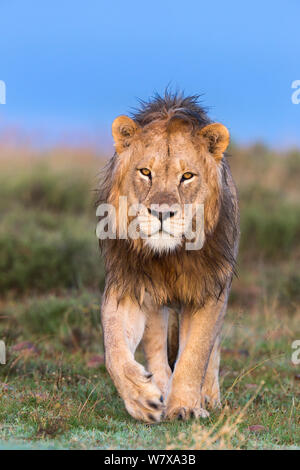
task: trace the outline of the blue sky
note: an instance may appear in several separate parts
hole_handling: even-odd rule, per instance
[[[54,0],[42,2],[35,0],[0,0],[0,79],[5,81],[7,88],[7,105],[0,105],[0,126],[13,125],[53,141],[66,133],[71,136],[82,134],[96,136],[99,142],[109,141],[111,122],[116,115],[128,112],[136,103],[136,97],[146,99],[155,91],[162,92],[167,84],[185,90],[186,94],[203,93],[203,103],[210,108],[210,116],[228,126],[234,139],[240,142],[249,142],[260,139],[274,146],[300,145],[300,105],[291,104],[292,82],[300,78],[300,2],[296,0],[273,0],[242,2],[230,0],[209,2],[189,0],[139,2],[134,0],[109,2],[100,0]]]

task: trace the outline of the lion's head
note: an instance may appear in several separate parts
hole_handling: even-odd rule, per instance
[[[212,232],[218,219],[219,213],[222,156],[229,143],[229,131],[221,124],[208,124],[201,128],[197,128],[192,118],[176,108],[165,114],[162,118],[151,121],[144,125],[126,116],[120,116],[113,121],[112,130],[117,156],[117,160],[114,170],[115,180],[108,201],[118,207],[117,196],[127,196],[128,207],[134,207],[135,222],[140,233],[143,246],[160,253],[171,251],[183,245],[185,239],[186,219],[187,204],[194,213],[199,204],[204,206],[204,226],[206,235]]]
[[[176,290],[175,278],[180,277],[186,283],[190,270],[191,282],[197,282],[195,274],[202,270],[207,278],[201,292],[195,287],[199,300],[209,291],[222,290],[228,278],[232,275],[234,263],[234,244],[238,235],[237,222],[238,212],[235,193],[228,165],[223,155],[229,143],[229,133],[224,125],[211,122],[202,108],[197,104],[197,97],[186,97],[168,94],[162,98],[158,96],[148,103],[143,103],[140,111],[131,118],[126,116],[118,116],[113,123],[112,130],[116,152],[106,168],[100,191],[100,202],[110,203],[118,212],[117,222],[118,228],[116,240],[108,240],[106,244],[106,259],[108,275],[112,275],[113,282],[119,284],[123,290],[132,290],[138,298],[142,290],[151,291],[156,298],[162,301],[181,295],[182,285]],[[194,211],[196,206],[204,206],[204,228],[205,240],[203,249],[189,254],[185,249],[185,207],[187,203]],[[137,228],[142,236],[137,239],[122,236],[132,222],[133,216]],[[127,211],[126,218],[120,207],[120,196],[126,197]],[[129,213],[132,206],[138,210],[133,214]]]

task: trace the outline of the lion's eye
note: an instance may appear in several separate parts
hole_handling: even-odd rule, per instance
[[[190,180],[194,175],[193,173],[189,172],[185,172],[182,176],[182,181]]]
[[[143,169],[140,169],[141,174],[148,177],[151,177],[151,172],[150,170],[146,168],[141,168]]]

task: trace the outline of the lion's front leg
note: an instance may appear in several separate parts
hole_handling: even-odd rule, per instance
[[[179,357],[176,363],[172,379],[172,383],[170,392],[167,398],[167,418],[172,419],[178,418],[184,420],[193,417],[206,417],[210,414],[203,408],[202,389],[210,356],[221,327],[226,308],[226,303],[224,299],[217,302],[213,300],[208,301],[204,307],[196,311],[192,311],[188,308],[183,311],[182,316],[181,325]]]
[[[136,349],[142,338],[145,326],[145,314],[135,303],[128,298],[118,303],[115,297],[111,295],[104,302],[102,308],[102,324],[104,337],[105,357],[106,366],[117,389],[120,395],[123,399],[127,410],[134,418],[142,420],[146,422],[154,422],[160,420],[164,406],[161,392],[152,379],[152,374],[146,371],[144,367],[135,361],[134,354]]]
[[[168,322],[169,312],[167,308],[158,308],[150,304],[146,309],[147,316],[146,325],[143,340],[143,345],[147,362],[148,370],[152,373],[155,382],[162,392],[163,397],[165,397],[172,372],[168,362],[167,344],[168,326]]]

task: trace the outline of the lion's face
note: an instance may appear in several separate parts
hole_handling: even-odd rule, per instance
[[[130,172],[127,176],[127,193],[130,204],[141,204],[137,218],[144,244],[157,252],[173,250],[184,242],[186,205],[192,205],[194,213],[196,204],[204,203],[207,189],[202,173],[201,163],[198,158],[197,152],[188,136],[183,134],[174,134],[167,137],[164,133],[156,134],[149,139],[149,135],[142,136],[139,140],[139,145],[133,146],[130,152],[132,164]]]
[[[167,126],[160,123],[154,123],[141,129],[129,118],[123,116],[116,119],[113,125],[113,133],[119,158],[117,182],[114,194],[127,197],[129,212],[129,222],[135,217],[135,225],[140,233],[142,244],[156,252],[169,252],[183,245],[186,239],[186,233],[191,227],[191,223],[194,219],[197,208],[204,204],[205,222],[209,226],[203,228],[209,231],[212,220],[217,217],[220,184],[219,179],[219,171],[222,155],[228,143],[228,130],[219,124],[212,124],[193,135],[189,127],[183,122],[177,120]],[[209,214],[212,210],[216,214]]]

